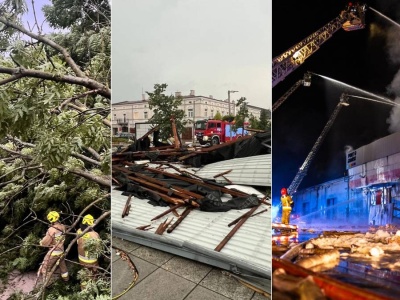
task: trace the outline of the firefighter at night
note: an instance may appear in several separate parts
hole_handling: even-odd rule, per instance
[[[65,233],[66,229],[65,225],[61,224],[59,221],[60,216],[58,212],[54,211],[48,212],[47,218],[50,223],[50,226],[46,233],[45,237],[40,241],[40,245],[50,248],[44,259],[42,264],[39,270],[38,275],[41,273],[43,277],[44,282],[46,282],[51,274],[52,268],[56,263],[61,273],[61,278],[65,281],[69,281],[69,276],[67,267],[64,258],[63,259],[64,249]],[[50,283],[48,281],[48,286]]]
[[[288,195],[287,190],[286,188],[282,188],[281,191],[281,196],[282,212],[282,216],[281,223],[284,224],[288,225],[289,224],[290,216],[292,209],[293,201],[290,195]]]

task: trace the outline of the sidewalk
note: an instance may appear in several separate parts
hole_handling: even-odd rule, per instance
[[[112,241],[113,245],[127,252],[137,268],[139,273],[139,277],[134,287],[119,299],[172,300],[225,300],[229,299],[236,300],[264,300],[268,298],[243,285],[235,279],[227,275],[225,271],[214,267],[144,246],[114,237]],[[132,280],[132,276],[128,269],[126,262],[122,261],[113,248],[112,255],[112,290],[113,296],[118,294],[128,287]]]

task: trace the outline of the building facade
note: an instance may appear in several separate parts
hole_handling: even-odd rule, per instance
[[[302,217],[298,220],[310,227],[323,222],[325,227],[331,223],[334,227],[343,226],[352,226],[361,225],[366,226],[375,225],[400,224],[400,132],[397,132],[347,153],[346,160],[346,165],[348,176],[324,183],[296,192],[293,198],[295,202],[294,211]]]
[[[219,112],[222,117],[231,114],[236,116],[236,105],[235,100],[228,104],[228,100],[222,100],[216,99],[211,95],[207,97],[205,96],[196,96],[194,90],[191,90],[189,95],[182,95],[181,92],[176,92],[175,97],[182,97],[182,102],[180,109],[184,110],[186,119],[190,128],[192,124],[198,120],[211,119]],[[112,104],[112,122],[113,134],[117,134],[119,132],[134,132],[136,123],[147,123],[153,115],[153,113],[148,104],[148,100],[142,94],[142,100],[136,101],[125,101]],[[259,119],[262,108],[254,106],[248,105],[249,114],[252,114]]]

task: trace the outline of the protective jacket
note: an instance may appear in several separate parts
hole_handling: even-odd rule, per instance
[[[91,239],[95,239],[99,241],[100,243],[100,237],[98,233],[92,230],[93,231],[89,231],[77,240],[78,248],[78,253],[80,262],[86,264],[91,264],[96,263],[98,259],[97,255],[93,254],[94,253],[89,253],[89,251],[85,251],[85,245],[87,241]],[[79,229],[76,234],[81,234],[82,231]]]
[[[288,225],[290,221],[290,215],[292,208],[293,201],[291,197],[289,195],[285,194],[284,193],[281,197],[282,211],[282,218],[281,222]]]
[[[290,196],[286,194],[287,195],[282,195],[281,198],[282,207],[290,208],[290,210],[293,203],[293,201],[291,197],[292,196]]]
[[[53,224],[52,224],[50,228],[48,229],[44,238],[40,241],[40,245],[43,246],[51,247],[52,248],[48,251],[51,251],[51,256],[60,256],[64,251],[65,232],[66,230],[66,226],[58,222],[57,222]]]
[[[62,224],[58,222],[54,222],[51,226],[47,231],[45,237],[40,241],[40,245],[50,247],[49,251],[47,253],[44,258],[43,262],[39,270],[42,274],[45,282],[49,276],[54,265],[57,264],[60,271],[61,278],[65,281],[69,281],[69,275],[67,267],[64,258],[60,257],[64,252],[64,246],[66,227]]]

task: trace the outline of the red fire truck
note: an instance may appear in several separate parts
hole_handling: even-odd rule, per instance
[[[214,145],[230,141],[249,134],[247,130],[243,128],[234,128],[234,122],[230,122],[218,120],[201,120],[195,122],[195,133],[197,141],[202,145],[208,144]]]

